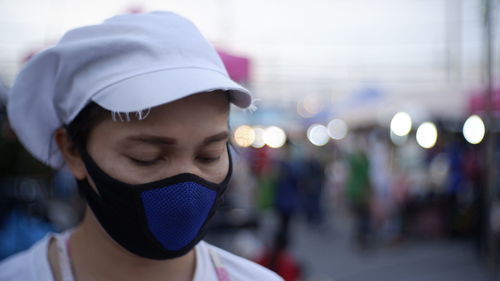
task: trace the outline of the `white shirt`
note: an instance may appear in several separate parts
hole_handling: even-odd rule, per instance
[[[273,272],[257,264],[202,241],[195,247],[196,255],[196,267],[193,281],[217,281],[218,279],[209,254],[209,249],[216,251],[220,257],[232,281],[252,281],[256,280],[263,281],[283,281],[283,279]],[[58,234],[45,235],[45,237],[27,250],[8,258],[0,264],[0,281],[53,281],[54,279],[48,259],[48,250],[49,242],[53,236]]]

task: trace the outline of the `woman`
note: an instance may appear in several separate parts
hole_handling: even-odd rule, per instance
[[[29,250],[5,261],[0,267],[0,280],[121,280],[281,280],[277,275],[257,265],[201,241],[205,232],[207,223],[216,210],[231,174],[231,158],[228,148],[228,124],[229,102],[243,108],[250,106],[251,98],[247,90],[229,79],[226,70],[216,53],[190,21],[167,11],[145,14],[123,15],[112,18],[99,25],[78,28],[67,33],[57,45],[35,56],[20,73],[10,93],[8,108],[9,119],[19,138],[33,155],[53,167],[68,165],[88,203],[88,208],[83,220],[73,231],[48,236]]]

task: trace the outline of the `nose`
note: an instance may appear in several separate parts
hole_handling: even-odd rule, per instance
[[[169,172],[170,176],[174,176],[179,174],[188,173],[199,175],[199,170],[197,166],[195,164],[193,160],[188,157],[181,157],[177,159],[173,159],[175,160],[171,162],[173,163]]]

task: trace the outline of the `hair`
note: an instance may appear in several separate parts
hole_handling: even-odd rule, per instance
[[[85,148],[88,140],[88,138],[91,132],[98,124],[102,122],[110,116],[111,112],[105,109],[93,101],[86,106],[80,112],[74,120],[69,124],[65,126],[68,132],[69,136],[77,148]]]

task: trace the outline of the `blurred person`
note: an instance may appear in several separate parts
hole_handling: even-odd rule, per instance
[[[370,245],[372,237],[372,219],[370,210],[372,197],[372,188],[370,180],[370,163],[365,151],[366,147],[363,135],[357,134],[359,135],[354,136],[354,146],[353,150],[348,157],[348,173],[346,181],[346,189],[345,194],[351,210],[354,216],[354,238],[356,242],[361,249],[365,249]]]
[[[312,150],[302,164],[303,170],[301,184],[301,191],[303,196],[305,213],[307,221],[311,226],[318,227],[322,224],[324,217],[324,212],[323,203],[324,199],[325,171],[324,164],[321,162],[318,151]]]
[[[294,256],[288,250],[288,240],[287,236],[283,233],[278,233],[275,238],[271,246],[268,250],[264,252],[255,260],[260,264],[272,270],[281,276],[286,281],[293,281],[300,280],[302,272],[301,268],[298,262]]]
[[[472,214],[471,210],[474,204],[474,199],[473,188],[469,181],[467,172],[466,171],[466,165],[471,165],[466,163],[475,160],[466,158],[466,147],[465,140],[460,137],[453,136],[448,143],[446,150],[449,165],[446,189],[446,196],[447,206],[445,218],[445,221],[448,234],[452,236],[462,236],[468,234],[467,232],[471,232],[472,223],[471,222]]]
[[[107,20],[102,24],[78,28],[68,32],[57,45],[34,56],[19,74],[9,96],[8,111],[10,122],[20,140],[35,157],[54,168],[66,165],[76,179],[88,205],[82,222],[75,228],[60,234],[50,234],[28,250],[9,258],[0,265],[0,280],[146,280],[283,280],[274,273],[258,265],[202,241],[208,222],[219,206],[231,175],[232,165],[228,142],[228,119],[230,102],[243,109],[251,105],[251,97],[248,91],[230,79],[216,52],[190,21],[171,12],[155,12],[146,14],[120,15]]]
[[[342,200],[344,191],[345,184],[347,176],[347,165],[344,153],[340,148],[334,146],[334,156],[330,162],[326,165],[325,172],[325,192],[326,200],[329,204],[325,204],[325,212],[333,211],[337,211],[342,208],[345,202]]]
[[[446,220],[449,234],[454,237],[460,237],[469,236],[477,239],[482,223],[480,223],[481,217],[484,210],[482,204],[484,193],[483,187],[484,183],[482,172],[484,168],[479,158],[478,151],[470,146],[459,134],[453,134],[445,149],[447,157],[448,167],[446,190],[447,204]],[[481,246],[478,240],[477,246]]]
[[[392,211],[389,215],[388,232],[389,237],[391,240],[391,242],[399,242],[405,238],[404,235],[404,223],[405,213],[408,197],[408,180],[405,174],[400,170],[398,165],[393,165],[391,171],[391,198],[393,198],[393,202]]]
[[[256,199],[258,208],[262,211],[266,211],[273,208],[274,200],[275,184],[277,175],[276,168],[272,165],[272,161],[270,155],[270,148],[266,146],[258,149],[250,149],[250,159],[252,171],[255,175],[257,179]]]
[[[301,178],[299,163],[293,158],[292,151],[292,145],[288,140],[281,149],[281,158],[276,160],[276,180],[274,190],[274,208],[278,216],[279,221],[275,237],[280,237],[290,242],[290,224],[299,207],[300,190],[299,189],[299,182]]]
[[[400,178],[395,180],[403,182],[405,198],[404,202],[401,223],[402,234],[406,236],[414,234],[422,234],[425,236],[438,234],[436,233],[438,223],[435,210],[437,209],[429,203],[432,203],[428,199],[430,188],[429,182],[430,182],[425,161],[425,150],[418,145],[415,138],[411,137],[406,140],[404,144],[395,147],[394,158],[395,166],[398,166],[393,173]]]
[[[485,214],[486,210],[485,201],[486,201],[485,190],[485,177],[484,173],[485,169],[480,150],[471,145],[466,147],[464,158],[464,172],[473,194],[473,224],[472,233],[474,240],[477,253],[483,254],[486,250],[485,240],[486,218]]]
[[[390,220],[394,205],[394,201],[392,197],[390,171],[390,153],[386,138],[384,138],[382,131],[374,130],[370,135],[370,148],[368,152],[368,156],[370,165],[369,170],[370,182],[372,183],[373,191],[373,203],[372,209],[374,225],[375,230],[382,240],[388,240],[392,239],[391,221]]]
[[[402,145],[397,147],[395,158],[400,169],[407,177],[409,186],[408,187],[409,196],[414,197],[424,196],[429,190],[427,170],[425,160],[425,151],[418,144],[415,138],[410,138]]]

